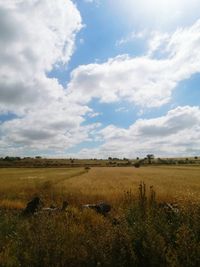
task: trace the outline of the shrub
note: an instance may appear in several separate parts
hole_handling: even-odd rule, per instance
[[[142,165],[138,162],[134,163],[135,168],[138,168]]]

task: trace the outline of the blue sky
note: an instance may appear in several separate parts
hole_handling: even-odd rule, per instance
[[[196,0],[174,0],[150,1],[118,0],[65,0],[39,1],[35,0],[19,1],[11,0],[7,2],[0,1],[1,26],[0,33],[0,156],[12,155],[29,156],[41,155],[48,157],[56,157],[105,158],[109,156],[128,157],[144,156],[148,153],[153,153],[157,156],[200,156],[200,88],[200,3]]]

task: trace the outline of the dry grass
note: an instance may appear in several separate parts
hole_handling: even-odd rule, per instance
[[[0,200],[0,207],[2,207],[4,209],[12,209],[21,210],[25,205],[25,203],[19,200],[15,200],[3,199],[4,200]]]
[[[87,173],[78,178],[78,176],[73,179],[64,181],[61,185],[65,187],[66,192],[84,197],[85,196],[95,199],[105,199],[112,202],[115,201],[127,191],[132,190],[133,194],[137,192],[139,183],[143,181],[149,186],[153,185],[161,200],[177,199],[181,201],[189,200],[200,201],[200,167],[155,167],[145,167],[139,168],[127,167],[111,168],[107,167],[103,168],[93,168]]]
[[[24,206],[27,201],[28,200],[35,195],[40,195],[46,198],[53,198],[56,185],[66,180],[76,176],[76,175],[80,175],[86,172],[83,168],[71,168],[73,169],[65,168],[53,168],[49,169],[45,168],[19,168],[4,168],[0,170],[0,207],[15,208]]]
[[[37,194],[43,197],[46,201],[50,202],[55,201],[59,202],[66,198],[74,204],[83,204],[87,202],[104,200],[113,203],[119,202],[126,192],[131,190],[133,194],[137,194],[138,186],[141,181],[145,182],[148,188],[153,185],[160,200],[196,201],[200,201],[200,167],[194,167],[186,166],[182,167],[172,166],[161,167],[155,166],[137,168],[131,167],[95,167],[87,171],[83,168],[34,168],[27,168],[13,169],[15,168],[0,169],[0,206],[15,207],[19,207],[33,196]]]
[[[138,196],[138,186],[140,181],[144,181],[148,187],[153,184],[159,199],[176,199],[184,201],[199,201],[200,191],[199,167],[150,167],[138,168],[91,168],[88,173],[83,169],[0,169],[0,266],[11,267],[24,266],[63,267],[67,266],[72,267],[92,267],[96,266],[109,267],[125,267],[129,266],[144,267],[150,266],[157,267],[195,267],[200,266],[200,227],[199,223],[200,217],[200,211],[199,206],[192,203],[184,206],[180,205],[179,213],[170,212],[160,207],[159,203],[151,200],[148,193]],[[11,209],[21,209],[34,194],[39,194],[46,205],[53,201],[60,204],[62,197],[69,201],[70,205],[65,212],[47,213],[42,212],[29,217],[19,216],[20,212]],[[83,210],[76,205],[99,200],[106,200],[114,204],[111,213],[105,217],[92,210]],[[144,187],[140,186],[140,192],[144,192]],[[127,195],[123,192],[129,191]]]

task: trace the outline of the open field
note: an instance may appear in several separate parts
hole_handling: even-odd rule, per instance
[[[140,168],[128,167],[93,167],[88,170],[84,168],[5,168],[0,169],[0,266],[11,267],[29,266],[34,267],[95,267],[99,266],[104,267],[200,267],[200,210],[199,206],[200,200],[200,166],[149,166]],[[31,216],[24,217],[21,213],[27,202],[35,196],[40,196],[45,206],[48,207],[52,204],[60,207],[64,199],[70,203],[65,212],[60,210],[46,213],[42,210]],[[100,202],[105,201],[112,205],[112,211],[105,217],[90,209],[82,209],[81,204]],[[176,202],[178,209],[166,209],[165,201],[172,203]],[[139,185],[142,180],[146,185],[146,193],[144,185]],[[157,194],[155,199],[154,190]],[[149,191],[150,186],[154,187]]]
[[[144,181],[147,187],[153,186],[159,199],[168,201],[172,200],[185,201],[200,201],[200,166],[184,166],[180,167],[174,166],[151,166],[149,167],[136,168],[132,167],[121,167],[117,168],[107,167],[102,168],[98,167],[94,167],[87,171],[83,168],[34,168],[15,168],[8,168],[0,169],[0,205],[8,200],[15,202],[17,200],[23,204],[32,197],[37,194],[41,195],[49,201],[54,201],[56,197],[61,198],[68,198],[73,202],[84,203],[90,201],[95,201],[106,200],[113,203],[118,202],[124,194],[124,192],[131,190],[133,194],[137,193],[139,182]]]
[[[8,205],[20,208],[23,207],[28,200],[35,195],[41,195],[49,200],[53,198],[52,192],[53,192],[57,184],[59,184],[63,181],[78,175],[78,176],[86,172],[83,168],[55,168],[57,169],[51,168],[52,169],[44,168],[2,168],[0,171],[0,206],[4,206]],[[14,204],[19,203],[16,205]]]
[[[166,167],[161,167],[157,166],[155,167],[146,167],[138,168],[130,167],[108,168],[110,167],[102,168],[92,168],[91,170],[80,177],[76,177],[73,179],[63,181],[62,185],[66,187],[66,191],[77,194],[89,197],[93,196],[96,200],[100,199],[114,202],[127,191],[131,190],[135,194],[138,190],[138,185],[142,180],[148,187],[153,186],[158,195],[158,198],[164,200],[177,200],[181,201],[186,200],[191,200],[200,201],[200,167],[178,167],[174,166]]]

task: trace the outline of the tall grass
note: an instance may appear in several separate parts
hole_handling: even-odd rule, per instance
[[[92,210],[83,210],[76,206],[71,205],[65,213],[59,212],[51,214],[40,213],[31,217],[25,218],[20,216],[19,212],[4,211],[0,213],[0,266],[25,266],[44,267],[67,266],[71,267],[88,266],[117,266],[160,267],[164,266],[185,267],[195,267],[200,266],[200,210],[199,206],[195,204],[190,204],[193,206],[182,206],[177,213],[166,211],[155,198],[155,192],[152,186],[149,195],[145,184],[140,183],[137,196],[130,191],[126,192],[121,199],[121,206],[116,205],[114,210],[109,216],[105,217],[96,213]]]
[[[95,266],[110,267],[129,267],[133,266],[140,267],[200,267],[200,228],[199,185],[199,170],[187,168],[183,170],[178,168],[151,168],[93,168],[87,172],[83,169],[65,170],[67,169],[35,170],[4,170],[0,180],[0,266],[4,267],[52,267],[91,267]],[[20,215],[22,209],[28,200],[37,194],[46,205],[54,204],[60,207],[63,200],[67,200],[70,204],[66,212],[40,213],[26,218]],[[102,200],[107,201],[112,204],[112,211],[106,218],[92,210],[82,210],[81,205],[87,203],[94,203]],[[180,207],[176,212],[166,210],[160,203],[164,201],[176,201]],[[30,175],[38,178],[31,179]],[[144,183],[139,182],[144,179]]]

